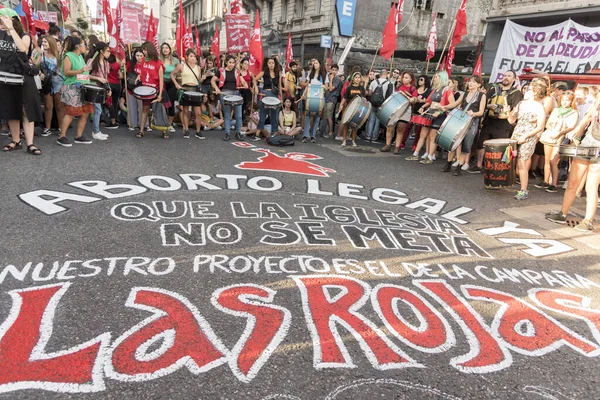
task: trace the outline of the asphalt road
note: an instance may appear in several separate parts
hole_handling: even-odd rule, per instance
[[[112,131],[109,141],[63,148],[55,144],[55,136],[36,139],[44,155],[34,158],[24,150],[0,155],[2,248],[0,260],[0,398],[147,399],[600,399],[600,291],[600,233],[585,234],[543,220],[544,211],[559,208],[563,191],[551,194],[532,188],[528,201],[513,201],[516,188],[494,191],[484,189],[481,175],[454,176],[440,172],[443,160],[427,166],[400,157],[371,151],[381,146],[359,142],[359,149],[341,150],[333,139],[283,148],[270,148],[263,142],[222,142],[220,132],[207,132],[207,140],[183,139],[180,132],[165,141],[154,131],[141,140],[124,129]],[[581,218],[585,199],[575,201],[573,219]]]

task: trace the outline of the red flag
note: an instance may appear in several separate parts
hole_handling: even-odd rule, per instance
[[[396,45],[397,40],[396,25],[395,19],[396,15],[396,8],[392,6],[386,25],[383,31],[383,36],[382,45],[380,50],[380,54],[384,59],[388,60],[393,54],[396,49],[397,43]]]
[[[196,33],[196,52],[199,58],[202,58],[202,52],[201,48],[200,37],[198,31],[198,27],[196,23],[195,27]],[[200,59],[197,61],[200,62]]]
[[[182,57],[185,53],[186,50],[187,52],[187,49],[192,48],[194,47],[193,42],[191,27],[192,26],[188,26],[187,30],[183,38],[184,45],[184,53],[182,53]]]
[[[403,14],[403,10],[404,0],[399,0],[396,7],[396,15],[395,17],[396,31],[398,30],[398,26],[402,20]]]
[[[261,30],[260,23],[260,14],[257,8],[256,12],[254,29],[253,30],[251,37],[249,49],[250,56],[249,65],[249,71],[256,75],[260,73],[262,69],[262,65],[264,56],[262,44]]]
[[[292,34],[288,33],[288,37],[286,51],[285,59],[286,61],[286,68],[290,68],[289,67],[290,62],[293,60],[293,51],[292,44],[291,35]]]
[[[176,51],[180,59],[183,59],[184,53],[184,45],[183,41],[185,33],[186,26],[185,22],[185,18],[182,5],[182,0],[180,0],[179,5],[178,19],[176,27]]]
[[[106,20],[106,27],[109,34],[113,34],[113,23],[112,14],[110,8],[110,4],[108,0],[102,0],[102,7],[104,16]]]
[[[482,53],[480,52],[477,58],[473,71],[473,75],[480,76],[482,75]]]
[[[22,0],[22,10],[24,13],[26,18],[28,30],[30,33],[35,34],[36,30],[35,29],[35,23],[34,23],[32,10],[28,0]]]
[[[448,52],[448,57],[447,70],[450,71],[452,70],[452,64],[455,52],[455,48],[458,43],[462,40],[462,36],[467,33],[466,5],[466,0],[462,0],[459,10],[457,12],[455,19],[456,23],[451,42]]]
[[[157,31],[158,19],[156,19],[153,15],[153,10],[151,10],[148,25],[145,41],[152,42],[154,39],[156,35]]]
[[[242,6],[242,1],[240,0],[231,0],[230,7],[230,13],[235,15],[236,14],[244,14],[244,10]]]
[[[219,27],[215,25],[215,31],[214,35],[210,49],[211,53],[215,56],[215,65],[220,65],[220,44]]]
[[[434,17],[431,29],[429,34],[427,46],[427,53],[426,60],[429,60],[434,57],[436,48],[437,46],[437,28],[436,26],[437,12],[434,16]]]
[[[65,22],[69,15],[69,0],[58,0],[60,7],[63,19],[63,23]]]

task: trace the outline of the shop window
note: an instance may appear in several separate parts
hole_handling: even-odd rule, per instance
[[[296,0],[295,7],[294,18],[298,19],[303,18],[304,18],[304,0]]]
[[[273,14],[273,1],[269,1],[268,3],[267,1],[267,24],[270,25],[272,24]]]
[[[320,15],[321,13],[322,0],[315,0],[315,15]]]

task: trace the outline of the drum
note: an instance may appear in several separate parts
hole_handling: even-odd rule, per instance
[[[203,101],[204,94],[199,92],[193,91],[184,91],[181,97],[181,99],[182,105],[187,106],[200,106],[202,103],[202,99]]]
[[[472,119],[467,113],[459,109],[455,109],[450,112],[438,131],[435,141],[442,149],[449,151],[455,151],[460,145],[471,125]]]
[[[85,102],[92,103],[104,104],[106,100],[106,91],[104,88],[94,85],[83,85],[81,89],[82,91],[82,97]]]
[[[230,106],[234,106],[243,105],[243,97],[242,97],[238,95],[224,95],[223,98],[223,103],[226,105]]]
[[[386,99],[379,108],[377,115],[378,120],[387,127],[395,125],[408,111],[410,116],[410,103],[406,96],[401,92],[396,92]]]
[[[307,91],[306,110],[307,115],[315,114],[319,114],[323,110],[324,104],[324,100],[323,85],[319,83],[320,84],[313,84],[308,85]]]
[[[559,148],[559,153],[561,156],[572,157],[589,158],[593,158],[597,157],[600,151],[600,148],[592,147],[583,147],[571,145],[561,145]]]
[[[281,100],[280,100],[276,97],[270,96],[266,96],[268,97],[263,97],[262,102],[264,108],[267,109],[275,109],[279,108],[281,104]]]
[[[497,189],[504,187],[512,186],[515,182],[516,174],[516,169],[517,141],[513,139],[493,139],[484,141],[484,163],[483,167],[484,173],[484,185],[486,189]]]
[[[157,95],[157,91],[155,88],[147,86],[139,86],[133,89],[133,93],[134,97],[140,100],[153,100],[155,99]]]
[[[348,104],[343,114],[342,119],[342,123],[348,125],[352,129],[360,129],[368,119],[371,112],[372,105],[364,98],[357,96]]]
[[[411,118],[410,122],[414,124],[415,125],[426,127],[431,127],[434,119],[433,115],[426,113],[422,115],[418,114],[414,114]]]

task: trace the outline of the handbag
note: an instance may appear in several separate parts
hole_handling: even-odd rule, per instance
[[[41,88],[37,89],[41,91],[42,94],[50,94],[52,91],[52,77],[53,73],[49,71],[47,71],[43,74],[43,78],[41,82]],[[43,60],[44,65],[45,63],[45,55],[42,56]]]

